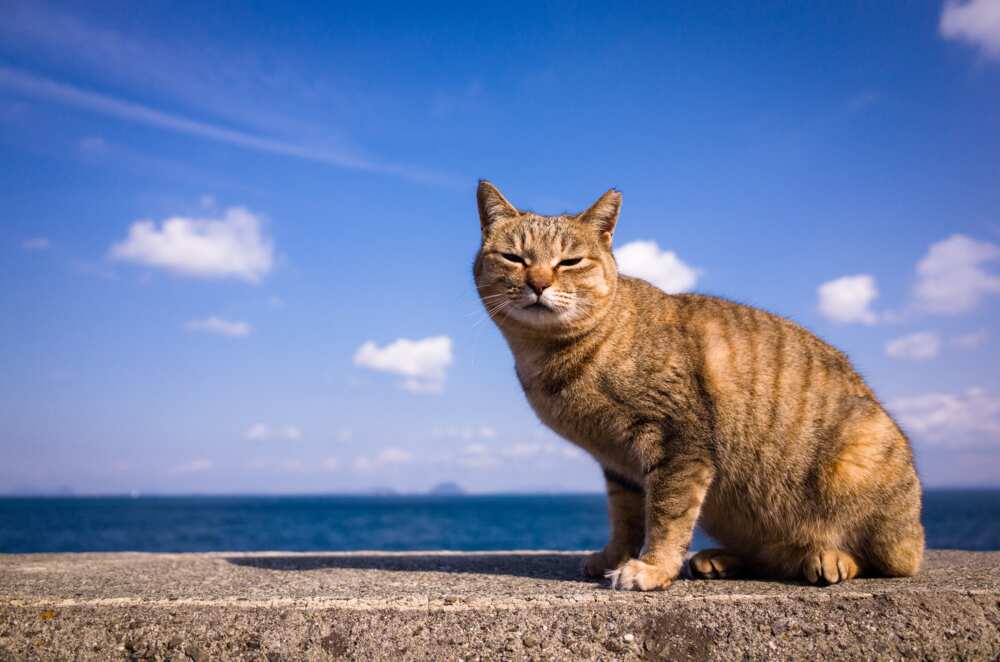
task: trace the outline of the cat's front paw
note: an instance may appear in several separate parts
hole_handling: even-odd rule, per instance
[[[623,552],[618,552],[615,548],[607,548],[591,554],[583,561],[581,568],[582,572],[586,577],[593,578],[601,578],[606,576],[608,572],[614,569],[624,561],[629,556]]]
[[[609,572],[604,575],[611,580],[611,588],[617,590],[630,590],[647,591],[667,588],[677,576],[677,570],[651,564],[638,559],[632,559],[614,570]]]

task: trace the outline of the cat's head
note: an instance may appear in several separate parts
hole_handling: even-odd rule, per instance
[[[613,231],[619,215],[622,197],[617,190],[609,190],[584,212],[574,215],[544,216],[516,209],[489,181],[480,181],[477,194],[483,242],[474,265],[474,275],[479,294],[490,316],[503,328],[517,328],[557,332],[584,329],[603,317],[616,289],[618,273],[611,249]]]

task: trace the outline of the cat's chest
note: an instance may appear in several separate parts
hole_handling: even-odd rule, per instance
[[[625,439],[627,428],[628,413],[621,408],[619,395],[609,385],[609,381],[599,368],[580,369],[574,366],[555,368],[550,364],[521,357],[515,364],[518,377],[525,395],[542,422],[559,434],[598,455],[604,455],[608,445],[621,446]]]

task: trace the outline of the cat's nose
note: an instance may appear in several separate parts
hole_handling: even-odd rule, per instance
[[[552,284],[552,274],[541,270],[536,267],[528,270],[527,277],[527,282],[530,288],[540,297],[541,293]]]
[[[528,279],[528,286],[534,291],[536,295],[541,296],[544,290],[551,285],[551,280],[541,278],[533,277]]]
[[[543,292],[549,285],[549,283],[529,282],[529,286],[535,293],[535,294],[540,296]]]

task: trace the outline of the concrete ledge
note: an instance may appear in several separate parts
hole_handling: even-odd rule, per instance
[[[859,580],[828,588],[764,581],[679,581],[667,591],[650,594],[615,593],[576,575],[582,554],[550,552],[458,553],[49,554],[0,556],[0,660],[43,659],[282,660],[517,659],[841,659],[997,659],[1000,654],[1000,553],[929,552],[924,572],[914,579]]]

